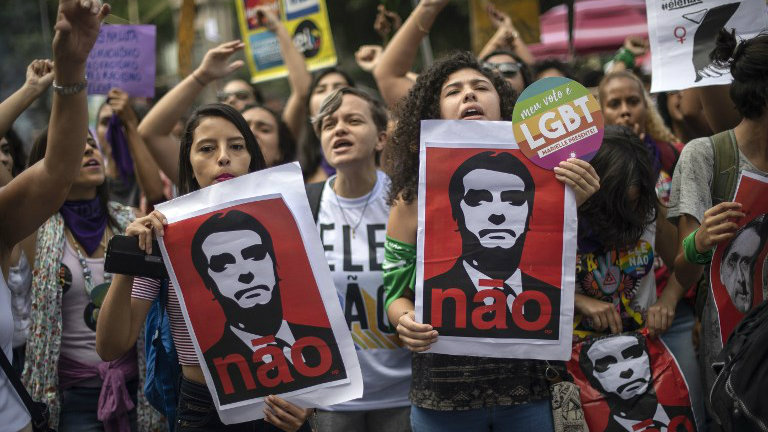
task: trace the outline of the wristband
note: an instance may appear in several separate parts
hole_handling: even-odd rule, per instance
[[[635,55],[631,51],[626,48],[622,47],[617,52],[613,58],[616,61],[620,61],[625,64],[627,69],[633,69],[635,65]]]
[[[701,253],[696,249],[695,242],[695,235],[699,228],[697,228],[683,240],[683,248],[685,260],[693,264],[706,264],[710,263],[712,259],[713,251],[711,250]]]
[[[78,93],[87,88],[88,84],[86,78],[82,82],[70,85],[65,85],[63,86],[54,81],[52,85],[54,91],[61,95],[74,95]]]

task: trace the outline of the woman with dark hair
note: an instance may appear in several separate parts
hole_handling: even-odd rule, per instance
[[[8,164],[9,171],[14,178],[25,169],[27,156],[24,151],[23,144],[17,133],[12,128],[6,132],[4,136],[0,137],[0,162],[4,165]]]
[[[278,165],[294,161],[296,157],[296,144],[293,136],[285,123],[279,115],[265,106],[255,105],[246,105],[241,112],[248,125],[255,136],[258,142],[267,167]]]
[[[728,67],[733,77],[730,89],[730,97],[743,118],[736,127],[707,138],[694,139],[684,147],[672,180],[669,220],[678,226],[680,250],[676,258],[673,276],[684,286],[693,286],[705,274],[701,295],[706,297],[700,317],[702,324],[699,351],[704,380],[704,392],[708,394],[715,378],[711,365],[722,347],[716,307],[708,283],[709,265],[713,248],[734,236],[744,215],[741,204],[732,202],[739,174],[744,171],[768,175],[768,85],[768,35],[764,34],[738,42],[733,32],[722,29],[718,35],[717,44],[711,56],[721,67]],[[734,173],[731,178],[720,173]]]
[[[242,116],[230,105],[212,104],[199,107],[189,119],[182,136],[178,162],[179,194],[184,194],[264,168],[265,162],[256,139]],[[176,431],[208,430],[225,431],[258,430],[277,430],[263,421],[251,422],[225,426],[219,418],[182,315],[181,307],[172,282],[169,282],[167,308],[174,345],[178,354],[183,376],[176,415],[178,419]],[[116,274],[102,307],[96,338],[96,348],[101,358],[113,360],[122,356],[136,343],[151,305],[160,292],[162,282],[156,279],[138,278]],[[309,412],[274,396],[266,397],[265,420],[284,431],[296,431],[303,427]],[[126,228],[126,235],[138,237],[139,247],[151,254],[153,236],[162,236],[165,217],[156,209],[147,216],[137,219]]]
[[[375,323],[383,301],[380,295],[382,283],[381,263],[385,254],[380,246],[389,214],[389,206],[386,199],[389,183],[387,175],[378,169],[378,161],[387,139],[388,114],[383,104],[362,90],[350,86],[335,91],[325,99],[313,120],[326,160],[338,171],[326,181],[307,185],[308,196],[318,196],[317,225],[339,298],[345,310],[350,311],[354,308],[358,312],[345,314],[353,336],[363,376],[364,394],[358,399],[318,410],[318,424],[320,432],[346,431],[408,431],[410,405],[407,398],[411,367],[410,354],[397,343],[397,336],[388,332],[384,333]],[[350,257],[366,257],[354,270],[348,265]]]
[[[483,68],[471,54],[463,52],[439,61],[421,75],[400,106],[399,120],[386,153],[385,165],[392,178],[389,200],[391,207],[385,244],[384,278],[387,315],[406,347],[415,352],[426,351],[439,335],[431,326],[414,321],[414,295],[417,225],[420,121],[426,119],[467,120],[510,120],[516,96],[509,83],[497,74]],[[472,430],[482,424],[495,430],[514,430],[553,430],[549,386],[545,375],[550,367],[565,375],[563,362],[555,362],[430,354],[420,354],[412,357],[411,422],[415,431],[431,431]],[[599,180],[589,163],[576,159],[570,159],[554,169],[556,178],[572,187],[578,204],[582,203],[599,188]]]
[[[313,183],[323,181],[335,173],[335,169],[326,161],[318,137],[314,132],[310,122],[308,121],[300,139],[300,160],[306,183]],[[318,114],[321,104],[326,97],[338,89],[346,87],[354,87],[355,83],[347,73],[340,69],[333,67],[316,73],[310,86],[309,96],[307,103],[308,120],[313,119]]]
[[[27,364],[22,377],[31,389],[58,389],[49,401],[60,430],[111,430],[119,427],[137,430],[162,424],[160,416],[153,412],[147,403],[137,399],[137,389],[143,388],[140,363],[143,359],[133,347],[122,356],[107,364],[101,361],[95,349],[98,312],[112,276],[104,272],[104,258],[107,244],[112,235],[123,231],[134,218],[134,209],[110,201],[104,166],[104,158],[94,137],[88,133],[80,171],[58,213],[41,226],[37,232],[31,296],[36,307],[31,310],[31,327],[27,345]],[[47,149],[47,134],[45,131],[37,140],[30,153],[30,165],[42,159]],[[101,394],[131,395],[128,399],[120,398],[110,406]],[[146,420],[137,425],[137,418]],[[143,393],[138,392],[139,399],[143,399]]]
[[[656,302],[656,284],[653,269],[654,259],[658,254],[667,262],[673,262],[676,251],[675,243],[663,241],[669,231],[657,226],[657,218],[663,225],[663,208],[657,198],[651,154],[641,140],[630,130],[621,126],[606,126],[601,148],[590,162],[601,179],[601,188],[579,207],[578,249],[575,306],[575,334],[580,338],[609,331],[613,333],[636,330],[648,326],[652,333],[665,330],[670,323],[657,324],[658,319],[651,308]],[[620,265],[623,262],[641,263],[635,266]]]

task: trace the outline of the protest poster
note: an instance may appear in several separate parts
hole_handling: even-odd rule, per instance
[[[742,204],[742,211],[746,216],[737,221],[740,227],[732,238],[716,246],[710,268],[710,283],[718,315],[721,338],[723,345],[741,320],[752,307],[760,304],[767,297],[768,283],[768,269],[766,263],[768,232],[768,202],[764,199],[768,191],[768,178],[751,172],[742,171],[733,201]]]
[[[538,166],[547,169],[557,167],[560,162],[572,157],[589,161],[597,152],[601,144],[604,131],[604,122],[599,103],[586,88],[577,82],[564,77],[549,77],[537,81],[526,88],[519,97],[513,112],[513,129],[515,139],[524,155]]]
[[[576,241],[576,206],[572,191],[556,180],[553,172],[534,165],[520,151],[512,138],[510,122],[426,120],[421,123],[415,311],[417,321],[431,324],[438,332],[438,339],[428,352],[491,357],[566,360],[570,355],[572,331]]]
[[[593,432],[633,432],[637,431],[678,432],[693,432],[697,430],[692,410],[687,383],[673,355],[660,338],[651,338],[644,332],[629,332],[588,339],[574,344],[571,358],[566,365],[576,384],[580,388],[582,405],[589,430]]]
[[[118,87],[133,97],[154,97],[156,61],[156,27],[152,25],[103,25],[100,29],[99,35],[88,57],[86,65],[86,76],[88,83],[88,94],[107,94],[111,88]]]
[[[737,38],[742,39],[752,38],[768,27],[765,9],[765,2],[753,0],[747,1],[723,0],[646,0],[646,5],[652,69],[652,81],[651,92],[670,91],[702,86],[729,84],[732,80],[729,68],[718,67],[710,59],[710,54],[715,47],[718,31],[724,27],[729,30],[735,29]]]
[[[257,83],[287,76],[288,72],[284,64],[276,35],[268,30],[260,23],[256,7],[267,7],[279,16],[292,38],[294,44],[305,57],[307,68],[312,71],[336,65],[337,59],[325,0],[235,0],[242,41],[246,44],[246,59],[251,75],[251,82]]]
[[[309,207],[298,162],[256,172],[213,185],[157,206],[169,221],[160,245],[178,296],[186,324],[216,407],[223,422],[229,424],[263,418],[264,397],[274,393],[302,407],[328,406],[362,396],[362,378],[354,346],[337,298],[335,289]]]

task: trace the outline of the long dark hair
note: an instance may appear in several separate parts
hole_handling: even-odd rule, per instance
[[[249,173],[265,168],[265,162],[257,141],[241,114],[231,106],[219,103],[203,105],[195,110],[188,120],[181,138],[179,160],[179,194],[183,195],[200,189],[200,185],[195,178],[190,159],[195,130],[203,119],[207,117],[217,117],[225,119],[234,125],[245,139],[245,146],[251,157],[249,168]]]
[[[11,168],[11,171],[13,178],[19,174],[25,169],[27,161],[26,160],[27,157],[24,151],[22,140],[16,132],[11,128],[6,133],[4,137],[10,146],[10,152],[13,159],[13,164]]]
[[[39,161],[44,159],[47,147],[48,129],[47,126],[36,139],[30,152],[27,167],[30,167]],[[118,227],[117,221],[112,216],[108,210],[108,206],[110,195],[108,180],[105,172],[104,182],[96,187],[96,193],[101,208],[108,218],[108,224],[113,227]],[[101,153],[101,149],[96,138],[89,129],[88,137],[95,141]],[[102,151],[102,161],[107,160]]]
[[[768,34],[762,33],[751,39],[738,42],[735,35],[735,30],[729,32],[723,28],[719,32],[715,48],[709,56],[720,67],[729,67],[734,79],[730,88],[730,95],[737,109],[742,116],[749,119],[755,119],[762,115],[768,101]]]
[[[649,150],[635,133],[623,126],[612,125],[606,126],[602,146],[590,162],[600,178],[600,189],[578,208],[580,227],[579,234],[580,238],[590,235],[596,236],[605,250],[631,246],[637,243],[648,226],[656,219],[659,202],[655,190],[656,179]],[[631,186],[637,189],[637,200],[633,202],[626,197]],[[584,232],[587,226],[590,232]]]
[[[278,114],[264,105],[254,104],[248,104],[239,112],[242,114],[249,110],[257,108],[262,109],[270,114],[277,124],[278,142],[278,146],[282,157],[274,164],[277,165],[293,161],[296,159],[296,142],[287,125]]]
[[[440,104],[441,89],[448,76],[462,69],[474,69],[489,79],[495,88],[500,98],[501,119],[507,120],[511,119],[517,95],[509,83],[498,74],[483,69],[475,57],[469,52],[458,52],[435,63],[418,78],[406,97],[401,100],[396,109],[396,116],[399,120],[386,148],[384,166],[391,179],[391,187],[388,198],[390,205],[399,198],[409,204],[417,195],[419,160],[419,140],[421,119],[441,119]]]

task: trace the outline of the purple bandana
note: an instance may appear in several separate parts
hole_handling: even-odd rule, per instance
[[[121,121],[117,115],[113,114],[109,122],[106,134],[106,139],[112,147],[112,155],[118,169],[120,179],[125,180],[129,180],[134,178],[134,165],[131,157],[127,139],[123,130]]]
[[[83,247],[88,256],[92,255],[98,248],[106,228],[107,222],[107,215],[101,205],[99,198],[97,197],[91,200],[65,201],[59,211],[63,218],[65,225],[72,233],[74,237]]]

